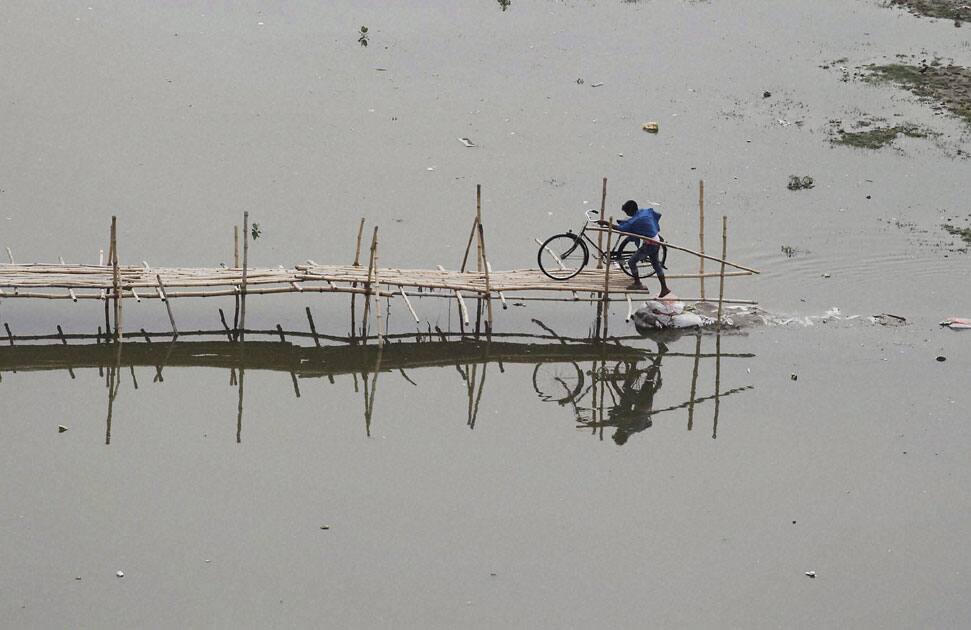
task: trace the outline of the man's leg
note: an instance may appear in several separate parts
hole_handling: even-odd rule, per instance
[[[670,291],[666,284],[664,274],[663,267],[660,260],[660,246],[656,245],[651,245],[648,254],[650,261],[660,283],[661,287],[661,292],[659,293],[659,297],[665,297]]]
[[[628,259],[628,267],[634,280],[631,287],[638,287],[642,286],[640,280],[637,268],[637,263],[641,262],[650,257],[650,245],[644,245],[640,246],[632,256]]]

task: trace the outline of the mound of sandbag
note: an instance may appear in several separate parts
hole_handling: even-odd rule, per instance
[[[632,314],[635,325],[639,328],[674,329],[696,328],[714,324],[716,320],[695,312],[686,311],[684,302],[672,300],[649,300],[639,309]]]

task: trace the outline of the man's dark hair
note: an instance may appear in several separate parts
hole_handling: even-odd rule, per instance
[[[637,202],[633,200],[628,200],[623,204],[622,209],[626,214],[631,215],[635,214],[639,208]]]

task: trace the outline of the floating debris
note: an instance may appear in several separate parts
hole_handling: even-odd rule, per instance
[[[598,82],[593,84],[590,86],[594,88],[600,87],[604,85],[605,84],[601,82]]]
[[[647,132],[652,133],[659,133],[659,122],[647,122],[642,125],[642,129]]]
[[[474,147],[478,146],[469,139],[470,138],[464,137],[461,137],[457,139],[465,146],[468,147]]]
[[[944,362],[947,360],[945,356],[941,355],[940,355],[936,357],[936,360],[939,362]]]
[[[800,177],[796,175],[791,175],[787,186],[789,190],[797,190],[814,188],[814,179],[809,175]]]
[[[939,323],[941,325],[955,330],[962,329],[971,329],[971,318],[962,318],[950,317]]]
[[[67,431],[68,431],[68,428],[66,426],[62,425],[58,425],[58,433],[63,433]]]
[[[891,314],[883,313],[881,314],[875,315],[870,318],[872,323],[876,323],[885,326],[898,326],[905,325],[907,322],[906,318]]]
[[[808,571],[804,574],[808,577],[812,579],[815,579],[816,577],[816,572],[814,571]]]
[[[120,570],[116,572],[116,577],[121,578],[123,578],[125,575],[123,571]]]

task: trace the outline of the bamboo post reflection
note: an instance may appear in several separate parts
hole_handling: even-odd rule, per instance
[[[116,349],[112,365],[109,367],[107,380],[108,388],[108,400],[105,435],[105,445],[110,445],[113,410],[113,406],[118,390],[120,383],[119,372],[121,360],[122,347],[122,343],[116,343]]]
[[[701,333],[696,334],[696,343],[689,400],[688,419],[687,430],[690,431],[692,430],[696,391],[701,350]]]
[[[720,405],[720,392],[721,338],[721,331],[719,330],[716,335],[716,363],[715,386],[715,399],[713,425],[712,439],[716,439]]]
[[[373,409],[376,392],[376,386],[377,380],[381,367],[382,356],[384,348],[383,345],[378,345],[374,369],[369,389],[368,382],[368,375],[365,370],[364,374],[365,423],[366,437],[372,437],[370,432],[373,415]]]

